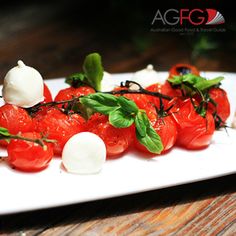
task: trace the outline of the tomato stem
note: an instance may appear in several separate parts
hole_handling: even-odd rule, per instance
[[[81,97],[73,97],[72,99],[60,101],[54,101],[46,103],[41,103],[37,104],[34,106],[29,108],[25,108],[30,115],[34,114],[34,113],[38,112],[41,107],[45,107],[48,106],[52,107],[63,104],[68,104],[67,108],[63,109],[66,110],[62,112],[65,112],[67,114],[71,109],[75,106],[75,102],[78,102],[80,98]]]
[[[153,92],[145,89],[138,83],[134,81],[130,81],[128,79],[125,83],[121,82],[121,87],[128,88],[128,91],[127,89],[114,91],[106,92],[103,93],[108,93],[114,95],[121,94],[119,95],[128,94],[144,94],[153,96],[168,100],[172,100],[170,99],[174,98],[167,95],[162,94],[158,92]],[[131,89],[132,85],[137,85],[138,87],[138,89]]]
[[[152,92],[145,89],[142,86],[136,82],[127,80],[124,85],[122,81],[121,86],[129,89],[127,91],[127,89],[116,91],[103,92],[103,93],[115,95],[118,94],[122,95],[125,94],[145,94],[158,97],[161,99],[171,100],[173,98],[172,97],[162,94],[158,92]],[[46,103],[40,103],[32,107],[26,109],[30,115],[31,115],[37,112],[40,108],[40,107],[51,106],[51,107],[63,104],[67,104],[67,107],[62,111],[67,114],[68,113],[75,107],[77,103],[75,102],[79,102],[80,97],[73,97],[72,99],[60,101],[54,101]],[[136,90],[131,89],[131,86],[134,85],[138,86],[138,89]]]
[[[56,141],[57,140],[52,140],[42,137],[44,138],[39,139],[35,139],[24,137],[19,135],[15,135],[7,134],[9,135],[0,134],[0,140],[16,139],[21,140],[32,142],[36,143],[37,144],[38,144],[44,148],[47,146],[44,144],[44,140],[46,142],[55,143]]]

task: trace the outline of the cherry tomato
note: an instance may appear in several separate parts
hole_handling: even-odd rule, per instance
[[[44,148],[38,144],[34,143],[34,142],[15,139],[11,140],[7,148],[8,156],[8,162],[12,167],[22,171],[30,172],[37,171],[41,170],[47,167],[53,156],[53,148],[51,143],[43,142],[46,146],[46,148]],[[36,139],[42,138],[40,134],[35,132],[25,132],[27,133],[23,133],[20,135],[27,138]]]
[[[27,114],[26,110],[17,106],[9,104],[6,104],[0,107],[0,127],[3,127],[7,129],[12,134],[16,134],[20,132],[25,132],[32,131],[32,120],[28,113]],[[4,145],[7,145],[7,142],[3,140],[1,140],[0,143]]]
[[[173,89],[168,81],[167,81],[163,84],[158,84],[158,83],[150,85],[145,89],[152,92],[158,92],[164,95],[166,95],[172,97],[180,96],[182,95],[180,90]],[[150,101],[158,108],[160,108],[160,98],[153,96],[148,96]],[[168,106],[169,100],[162,98],[162,102],[165,110],[166,108],[167,110]]]
[[[104,142],[106,146],[107,154],[107,158],[111,158],[119,155],[123,153],[128,149],[132,142],[134,133],[134,128],[133,126],[126,128],[116,128],[111,125],[108,120],[108,117],[104,115],[98,114],[100,113],[94,113],[90,118],[87,123],[87,130],[90,132],[97,134]]]
[[[52,100],[52,95],[47,85],[44,83],[44,99],[43,103],[47,103],[52,101],[53,99]]]
[[[190,99],[188,98],[181,102],[178,106],[177,112],[172,112],[172,116],[176,122],[178,134],[176,144],[185,148],[190,149],[199,149],[207,147],[210,143],[215,129],[214,119],[211,113],[207,111],[205,118],[199,115],[195,110]]]
[[[121,95],[131,100],[133,100],[140,109],[145,109],[147,105],[151,103],[149,99],[149,96],[148,96],[144,94],[134,94],[128,93],[123,95]],[[114,91],[127,90],[127,88],[123,87],[116,87],[114,90]]]
[[[175,122],[173,121],[171,116],[165,116],[167,117],[157,118],[156,116],[156,119],[151,121],[151,123],[153,127],[156,132],[160,137],[164,148],[162,152],[163,153],[167,151],[173,147],[176,141],[177,137],[177,130]],[[146,152],[150,153],[144,145],[140,144],[138,140],[135,137],[135,147],[140,150]]]
[[[76,88],[72,87],[66,88],[59,91],[55,98],[55,101],[59,101],[68,100],[72,99],[74,97],[78,97],[87,95],[93,93],[95,93],[95,90],[92,88],[88,86],[83,86]]]
[[[199,71],[195,66],[187,64],[181,63],[183,64],[179,63],[181,64],[177,64],[170,68],[169,73],[169,78],[173,77],[174,76],[182,75],[192,73],[190,74],[200,75],[200,72]]]
[[[67,115],[63,113],[59,110],[55,108],[50,108],[45,115],[40,114],[33,118],[34,122],[35,131],[42,133],[45,136],[50,139],[54,139],[58,141],[54,144],[54,153],[58,155],[61,155],[63,148],[65,144],[73,135],[83,131],[85,130],[85,120],[81,116],[77,114]]]
[[[149,91],[154,92],[162,93],[162,85],[158,83],[154,84],[153,84],[145,88],[145,89]],[[160,108],[160,99],[157,97],[153,96],[149,95],[151,96],[147,96],[150,102],[154,104],[157,108]],[[162,101],[165,103],[165,102],[163,99]]]
[[[149,95],[141,94],[125,94],[124,96],[129,99],[134,101],[138,107],[139,108],[145,110],[147,115],[149,119],[152,119],[157,116],[157,112],[154,104],[153,101],[150,101]]]
[[[148,117],[151,118],[154,114],[156,117],[156,111],[155,107],[153,103],[150,99],[151,96],[144,94],[125,94],[121,96],[123,96],[135,102],[138,107],[138,108],[142,109],[146,111]],[[114,89],[116,90],[115,91],[123,90],[127,89],[122,87],[118,87]]]
[[[163,84],[162,88],[161,93],[165,95],[167,95],[171,97],[182,97],[182,93],[180,89],[176,89],[172,87],[169,81],[167,81]]]
[[[227,94],[223,89],[217,88],[212,88],[209,90],[209,94],[212,99],[213,99],[216,104],[216,106],[215,107],[212,103],[208,103],[208,109],[212,114],[216,112],[217,114],[221,119],[224,123],[226,121],[230,114],[230,104],[228,99]]]
[[[53,101],[51,92],[50,91],[47,85],[44,82],[44,101],[40,103],[43,104],[48,103]],[[49,108],[48,106],[41,106],[38,111],[33,114],[31,114],[33,117],[40,113],[44,115],[46,114]]]

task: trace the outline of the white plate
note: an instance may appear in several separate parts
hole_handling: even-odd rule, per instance
[[[13,170],[4,163],[0,163],[0,176],[1,182],[0,205],[0,214],[5,214],[52,207],[95,200],[102,199],[156,189],[188,183],[236,173],[236,159],[235,155],[236,139],[236,131],[228,128],[228,134],[224,131],[216,131],[212,143],[208,148],[200,151],[188,151],[174,147],[170,152],[165,155],[150,159],[141,158],[142,154],[135,152],[130,152],[121,158],[115,160],[107,161],[104,166],[102,172],[96,175],[75,175],[66,173],[61,167],[61,162],[59,158],[53,160],[47,169],[38,173],[24,173]],[[203,74],[210,79],[223,74],[226,78],[223,82],[223,87],[227,90],[231,104],[232,113],[229,120],[230,124],[235,109],[236,95],[236,74],[219,72],[207,72]],[[58,90],[66,86],[63,79],[47,80],[46,82],[55,96]],[[131,74],[115,74],[112,79],[112,84],[116,84],[127,79],[131,79]],[[160,78],[166,78],[167,73],[159,72]]]

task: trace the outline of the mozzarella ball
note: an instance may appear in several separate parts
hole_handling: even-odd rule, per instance
[[[133,76],[132,80],[139,83],[141,86],[145,87],[147,86],[158,82],[159,83],[164,83],[164,82],[166,78],[161,78],[157,71],[155,70],[154,69],[153,65],[149,64],[146,68],[138,71],[133,74]]]
[[[35,69],[31,67],[25,65],[22,61],[18,61],[18,65],[10,70],[9,70],[4,79],[2,93],[5,103],[16,105],[25,108],[31,107],[35,105],[44,100],[43,89],[44,88],[43,79],[40,73]]]
[[[97,173],[101,170],[104,163],[106,159],[106,148],[104,143],[102,139],[97,135],[90,132],[82,132],[73,136],[67,141],[62,152],[62,162],[66,170],[71,173],[80,174],[93,174]]]
[[[109,73],[105,71],[104,70],[103,77],[101,84],[101,91],[104,92],[110,91],[114,89],[114,81],[112,79],[112,75]]]

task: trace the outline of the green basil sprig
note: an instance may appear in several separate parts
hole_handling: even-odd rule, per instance
[[[80,102],[85,106],[93,110],[93,111],[108,115],[108,118],[111,125],[117,128],[125,128],[129,127],[133,124],[135,124],[136,130],[136,136],[140,143],[146,147],[149,151],[156,154],[160,154],[163,149],[163,145],[160,137],[153,128],[150,123],[145,111],[144,110],[140,110],[134,102],[122,96],[115,96],[110,94],[96,93],[94,94],[90,94],[86,96],[80,98]]]
[[[101,56],[97,53],[93,53],[88,55],[87,55],[84,61],[83,66],[84,73],[87,79],[89,85],[95,89],[96,91],[100,91],[101,89],[101,83],[103,76],[103,69],[101,61]]]
[[[221,81],[225,78],[221,76],[213,79],[209,79],[209,80],[203,77],[195,75],[190,73],[190,74],[181,75],[179,76],[175,76],[172,78],[168,79],[168,80],[172,85],[177,86],[186,85],[190,85],[193,91],[194,90],[203,91],[210,88],[215,86],[219,86]],[[189,90],[189,87],[188,88]]]
[[[95,94],[90,94],[79,99],[82,104],[92,109],[97,112],[107,115],[109,115],[109,113],[118,108],[119,108],[117,101],[117,98],[114,96],[109,94],[97,93],[93,93]]]
[[[164,147],[163,146],[160,136],[159,136],[151,125],[145,112],[141,110],[139,110],[139,111],[135,118],[136,134],[136,136],[140,143],[144,145],[149,151],[153,153],[160,154]]]
[[[101,57],[98,53],[92,53],[88,55],[87,55],[84,61],[83,66],[83,72],[77,73],[75,73],[67,77],[65,81],[67,83],[73,87],[79,87],[83,85],[88,85],[95,89],[96,91],[100,91],[101,89],[101,83],[103,76],[103,68],[102,64]]]

